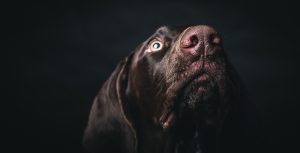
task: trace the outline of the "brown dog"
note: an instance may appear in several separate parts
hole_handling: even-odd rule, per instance
[[[105,83],[96,97],[91,110],[87,127],[84,134],[84,144],[89,151],[95,153],[192,153],[209,153],[217,151],[218,136],[221,130],[226,115],[232,106],[239,101],[240,95],[240,86],[234,70],[228,61],[224,52],[220,36],[213,28],[203,25],[198,26],[180,27],[176,27],[164,26],[160,28],[148,39],[136,48],[130,55],[120,62],[110,77]]]

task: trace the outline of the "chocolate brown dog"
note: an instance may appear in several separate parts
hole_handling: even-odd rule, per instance
[[[233,68],[228,61],[222,46],[222,42],[219,34],[211,27],[203,25],[196,26],[176,27],[164,26],[158,29],[152,36],[137,47],[130,55],[120,62],[110,77],[104,84],[99,93],[96,97],[92,106],[87,127],[84,134],[84,144],[89,151],[93,153],[198,153],[212,153],[217,152],[219,135],[221,133],[226,115],[235,103],[238,103],[240,98],[240,85]]]

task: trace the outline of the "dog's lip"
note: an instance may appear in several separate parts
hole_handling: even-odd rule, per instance
[[[188,81],[184,83],[182,87],[179,91],[179,93],[180,93],[184,92],[182,91],[185,90],[186,87],[192,84],[202,84],[208,81],[210,77],[209,74],[205,73],[203,70],[199,70],[196,72],[192,74],[194,75],[191,75],[188,79]]]
[[[175,120],[174,110],[168,110],[170,111],[165,111],[167,112],[163,113],[159,120],[161,125],[164,130],[166,130],[170,128],[173,124]]]
[[[207,84],[211,84],[210,78],[209,75],[205,74],[204,74],[202,75],[201,75],[195,78],[195,79],[190,82],[190,84],[194,84],[197,88],[195,90],[199,91],[203,91],[203,90],[205,91],[209,85]]]
[[[207,74],[203,74],[198,76],[194,79],[194,81],[199,82],[204,82],[208,80],[209,79],[209,75]]]

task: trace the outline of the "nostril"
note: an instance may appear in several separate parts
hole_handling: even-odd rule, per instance
[[[186,48],[195,47],[193,46],[197,45],[198,41],[198,37],[195,35],[193,35],[181,41],[181,47]]]
[[[212,34],[210,37],[210,42],[215,45],[220,45],[221,43],[221,38],[216,34]]]
[[[190,39],[192,43],[193,47],[194,46],[198,43],[198,37],[195,35],[194,35],[190,37]]]

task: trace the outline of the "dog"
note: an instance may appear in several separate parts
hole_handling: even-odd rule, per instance
[[[218,146],[225,120],[231,110],[237,106],[241,98],[241,90],[239,78],[236,73],[232,65],[229,61],[223,48],[221,37],[214,28],[206,25],[198,25],[194,26],[163,26],[157,29],[155,33],[142,43],[138,47],[119,63],[111,75],[101,88],[92,105],[87,126],[84,133],[83,139],[83,143],[89,152],[94,153],[214,153],[219,151]]]

